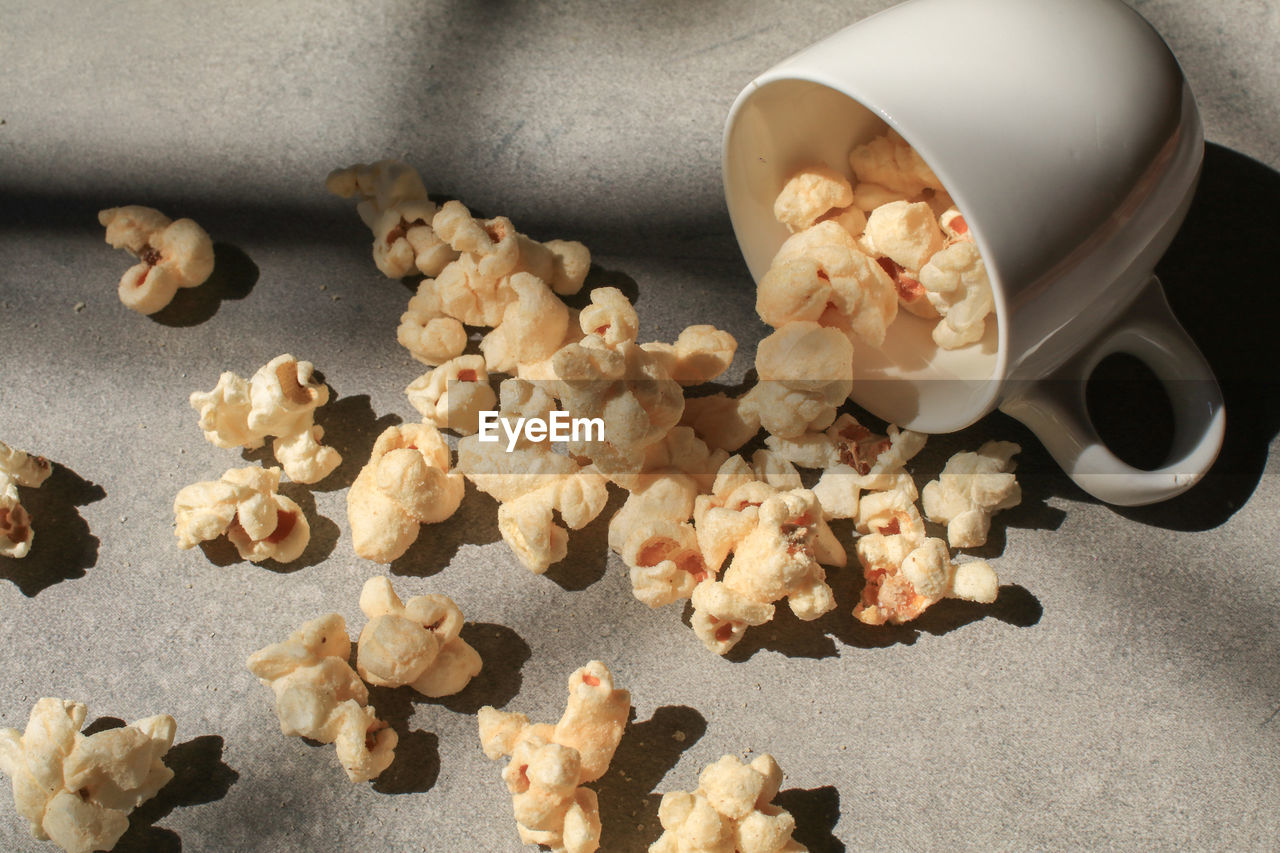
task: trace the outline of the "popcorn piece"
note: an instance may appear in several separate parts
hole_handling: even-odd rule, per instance
[[[899,192],[907,196],[917,196],[928,188],[941,189],[941,182],[912,146],[894,131],[888,131],[854,148],[849,157],[850,165],[859,182],[865,182],[877,184],[891,191]]]
[[[742,405],[760,418],[762,426],[773,435],[793,437],[812,429],[824,429],[834,421],[837,406],[841,404],[852,389],[852,348],[847,338],[839,331],[808,321],[786,323],[759,343],[755,363],[760,382],[743,398]]]
[[[939,225],[949,241],[973,240],[973,236],[964,217],[956,207],[950,206],[939,214]]]
[[[766,438],[766,445],[778,455],[803,468],[828,468],[838,465],[850,466],[861,475],[891,474],[902,470],[906,463],[924,447],[926,435],[908,430],[901,430],[891,423],[887,428],[887,435],[874,434],[849,414],[842,414],[823,432],[810,431],[788,438],[773,436]]]
[[[931,208],[924,202],[913,203],[895,201],[876,208],[869,216],[863,239],[875,256],[886,256],[906,270],[920,270],[932,256],[943,248],[945,239]]]
[[[442,364],[462,354],[467,344],[467,333],[459,320],[446,314],[441,304],[436,279],[428,278],[421,281],[414,296],[410,300],[397,329],[397,340],[417,360],[428,365]]]
[[[510,276],[508,286],[515,295],[515,300],[507,305],[496,328],[481,341],[481,350],[495,371],[511,373],[521,364],[546,361],[559,349],[568,332],[570,317],[569,309],[539,277],[525,271]]]
[[[498,519],[501,535],[524,565],[540,575],[567,554],[567,531],[553,522],[556,511],[570,529],[580,529],[600,514],[608,500],[606,480],[593,466],[583,466],[568,456],[557,454],[548,442],[532,443],[522,437],[510,453],[500,442],[479,442],[479,436],[467,436],[458,442],[458,468],[475,486],[500,502]],[[514,423],[519,417],[536,417],[546,420],[556,402],[542,388],[522,379],[507,379],[499,387],[499,417]]]
[[[853,189],[844,175],[828,167],[819,165],[800,170],[789,179],[775,200],[773,211],[775,217],[793,232],[804,230],[833,208],[845,208],[853,203]]]
[[[248,669],[265,685],[270,686],[276,698],[276,711],[284,735],[297,735],[324,743],[337,743],[337,757],[352,782],[366,781],[377,776],[391,764],[398,739],[396,732],[379,720],[368,703],[368,689],[347,662],[350,655],[350,641],[342,615],[332,613],[306,622],[285,641],[264,648],[251,655],[247,663]]]
[[[368,165],[360,164],[331,172],[326,179],[326,189],[343,198],[358,197],[357,211],[374,236],[373,257],[378,269],[390,278],[401,278],[416,270],[430,277],[437,274],[458,255],[433,230],[430,224],[437,210],[415,169],[398,160],[383,160]]]
[[[360,609],[371,619],[359,635],[356,668],[362,679],[375,686],[399,687],[407,684],[423,695],[434,698],[459,693],[482,668],[481,656],[459,635],[464,622],[461,611],[449,597],[439,594],[416,596],[403,603],[386,577],[372,577],[365,583],[360,598]]]
[[[920,281],[930,302],[942,319],[933,330],[933,339],[942,349],[954,349],[979,341],[985,333],[985,319],[994,309],[994,300],[984,263],[975,244],[971,241],[958,241],[937,252],[920,271]]]
[[[909,195],[889,189],[878,184],[864,181],[853,185],[853,206],[867,214],[880,206],[896,201],[904,201],[909,199]]]
[[[695,325],[684,328],[674,344],[655,342],[642,345],[642,350],[658,356],[668,375],[682,386],[696,385],[708,382],[724,373],[731,364],[738,345],[733,336],[710,325]]]
[[[802,488],[799,474],[789,462],[770,451],[761,450],[754,453],[750,465],[740,456],[729,457],[718,470],[709,495],[700,495],[695,499],[694,520],[700,549],[703,554],[704,564],[712,575],[716,574],[727,557],[757,524],[759,507],[766,499],[780,491]]]
[[[282,563],[297,559],[304,551],[310,539],[309,523],[297,503],[278,492],[281,468],[245,468],[227,470],[219,480],[196,483],[181,489],[174,501],[175,531],[180,549],[189,549],[201,542],[211,540],[225,534],[243,559],[256,562],[272,559]]]
[[[356,555],[376,562],[389,563],[403,555],[417,538],[421,524],[437,523],[451,516],[460,505],[465,489],[462,473],[450,470],[450,451],[437,429],[429,424],[403,424],[387,428],[375,441],[369,462],[363,467],[348,491],[347,510]]]
[[[601,825],[595,792],[582,786],[604,775],[621,738],[630,709],[630,695],[626,690],[615,689],[612,674],[601,661],[592,661],[569,677],[569,704],[557,725],[532,725],[524,715],[500,711],[488,705],[480,709],[478,716],[480,740],[487,758],[511,757],[502,775],[512,796],[520,839],[525,844],[543,844],[556,853],[590,853],[598,849]]]
[[[869,474],[859,474],[857,470],[847,465],[837,464],[825,469],[812,490],[823,508],[824,518],[829,520],[834,518],[859,519],[860,497],[864,491],[870,492],[902,490],[910,495],[910,500],[914,502],[916,495],[914,482],[906,472]]]
[[[33,707],[24,733],[11,729],[0,730],[0,769],[12,779],[15,807],[29,822],[33,838],[52,841],[70,853],[111,850],[129,827],[128,815],[140,804],[152,798],[175,775],[161,760],[172,744],[176,730],[174,718],[160,714],[128,725],[85,736],[79,732],[88,712],[85,704],[45,697]]]
[[[861,537],[856,543],[856,552],[863,569],[865,585],[853,615],[865,624],[878,625],[888,622],[900,624],[914,619],[930,606],[945,597],[989,603],[997,598],[998,581],[995,572],[985,561],[973,561],[958,565],[950,560],[946,543],[937,538],[923,538],[921,529],[898,533],[872,533]]]
[[[440,428],[449,428],[461,434],[473,434],[479,430],[479,415],[481,411],[493,409],[498,397],[491,387],[484,357],[480,355],[464,355],[450,360],[419,377],[405,389],[410,403],[422,414],[424,423]]]
[[[25,557],[30,551],[34,535],[29,515],[19,500],[18,487],[37,488],[52,474],[52,466],[45,457],[29,455],[0,441],[0,556],[19,558]]]
[[[977,547],[986,543],[992,514],[1017,506],[1021,499],[1021,491],[1014,474],[1016,465],[1011,458],[1022,449],[1016,443],[990,440],[975,453],[967,452],[957,453],[949,459],[938,479],[925,485],[922,494],[924,512],[930,521],[947,524],[948,543],[953,548]]]
[[[752,439],[760,431],[759,413],[750,408],[744,409],[740,399],[732,398],[725,394],[716,394],[707,396],[686,399],[679,425],[691,427],[697,436],[710,447],[731,452],[735,451]]]
[[[197,223],[189,219],[170,220],[157,210],[140,206],[127,206],[101,210],[98,215],[99,223],[106,227],[106,241],[115,248],[126,249],[141,261],[125,273],[119,282],[118,293],[122,302],[128,307],[143,314],[154,314],[171,302],[178,288],[196,287],[207,280],[214,267],[213,245],[209,236]]]
[[[322,446],[323,429],[314,424],[314,411],[329,400],[329,387],[315,380],[313,364],[284,353],[258,370],[248,382],[230,372],[223,373],[211,392],[195,392],[190,395],[190,404],[199,414],[199,422],[207,440],[219,447],[229,448],[239,446],[252,449],[262,446],[265,436],[274,435],[273,451],[284,472],[295,482],[307,484],[319,482],[341,463],[341,456],[334,448]]]
[[[780,788],[783,774],[773,757],[765,752],[747,764],[729,754],[704,769],[699,778],[699,786],[693,793],[675,791],[663,794],[658,815],[665,832],[649,848],[650,853],[803,853],[809,849],[793,839],[795,820],[790,813],[771,803]]]
[[[695,528],[690,524],[669,519],[660,518],[631,526],[620,550],[623,561],[629,567],[634,596],[645,604],[654,608],[689,598],[697,585],[709,578],[698,543]]]

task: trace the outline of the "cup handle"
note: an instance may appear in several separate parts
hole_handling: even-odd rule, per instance
[[[1107,503],[1126,506],[1147,505],[1177,496],[1200,480],[1216,459],[1225,434],[1225,414],[1221,391],[1208,363],[1173,315],[1158,278],[1154,274],[1128,309],[1103,330],[1095,341],[1047,377],[1013,390],[999,407],[1033,431],[1064,470],[1086,492]],[[1130,354],[1145,363],[1161,381],[1173,408],[1174,432],[1170,458],[1157,470],[1141,470],[1123,462],[1105,446],[1089,418],[1085,395],[1087,380],[1102,359],[1116,352]]]

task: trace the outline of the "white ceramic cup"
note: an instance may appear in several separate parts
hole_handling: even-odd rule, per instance
[[[1105,502],[1136,506],[1175,497],[1199,480],[1215,460],[1226,426],[1220,390],[1206,361],[1172,315],[1152,270],[1186,215],[1203,158],[1203,133],[1195,102],[1173,55],[1150,25],[1119,0],[909,0],[839,31],[758,76],[739,95],[728,116],[723,147],[723,177],[729,214],[749,270],[758,282],[788,232],[772,215],[774,198],[792,173],[818,163],[849,173],[848,152],[891,125],[925,158],[963,213],[987,266],[997,314],[980,343],[954,351],[939,350],[930,338],[931,323],[901,311],[881,349],[855,343],[854,402],[884,420],[932,434],[964,428],[997,407],[1026,424],[1079,486]],[[1090,421],[1085,400],[1086,381],[1105,355],[1127,352],[1144,361],[1163,383],[1175,414],[1171,459],[1154,472],[1130,467],[1106,448]]]

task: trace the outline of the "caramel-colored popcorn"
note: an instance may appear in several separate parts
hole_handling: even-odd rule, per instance
[[[402,602],[386,577],[373,577],[366,582],[360,595],[360,608],[369,619],[358,640],[356,669],[362,679],[374,686],[397,687],[407,685],[426,696],[434,698],[458,693],[479,673],[482,663],[480,656],[460,635],[464,620],[460,610],[450,597],[437,594],[416,596]]]
[[[710,325],[694,325],[685,328],[679,335],[674,344],[655,342],[642,345],[642,349],[657,356],[670,377],[683,386],[703,384],[723,374],[730,366],[737,348],[737,343],[733,336]]]
[[[403,424],[387,428],[375,441],[369,461],[360,471],[347,494],[347,511],[356,555],[378,562],[388,563],[403,555],[417,538],[421,525],[440,522],[452,515],[460,505],[465,489],[462,473],[451,469],[449,449],[437,429],[429,424]]]
[[[953,548],[977,547],[986,543],[992,514],[1016,506],[1021,502],[1021,490],[1013,472],[1017,466],[1011,458],[1022,449],[1016,443],[1003,441],[988,441],[975,452],[957,453],[949,459],[938,479],[926,484],[922,492],[922,501],[925,514],[930,521],[946,524],[949,545]]]
[[[41,456],[34,456],[0,442],[0,556],[19,558],[25,557],[30,551],[34,535],[29,514],[19,501],[18,487],[37,488],[52,474],[52,467],[48,460]]]
[[[985,266],[975,243],[971,241],[958,241],[937,252],[920,271],[920,281],[930,302],[942,319],[933,329],[933,339],[942,349],[954,349],[979,341],[985,333],[985,319],[994,309],[994,299]]]
[[[139,259],[139,263],[127,270],[119,282],[118,293],[122,302],[128,307],[143,314],[152,314],[169,305],[178,289],[198,286],[208,279],[214,267],[213,245],[209,236],[196,222],[186,218],[173,221],[157,210],[140,206],[125,206],[99,211],[99,223],[106,227],[106,241],[114,248],[127,250]]]
[[[240,446],[250,449],[261,447],[266,436],[276,436],[273,446],[274,455],[286,474],[295,482],[309,484],[323,479],[341,463],[341,456],[335,449],[320,445],[324,430],[314,423],[314,411],[329,400],[329,388],[314,377],[314,365],[284,353],[257,371],[248,382],[230,372],[223,373],[211,392],[195,392],[190,395],[190,404],[199,414],[199,424],[207,440],[219,447],[229,448]]]
[[[467,333],[459,320],[446,314],[441,304],[436,279],[426,278],[421,282],[401,317],[397,331],[397,340],[417,360],[428,365],[442,364],[462,354],[467,344]]]
[[[894,131],[888,131],[854,148],[849,157],[850,165],[859,182],[876,184],[888,190],[901,193],[909,197],[919,195],[927,189],[941,189],[941,182],[916,151]]]
[[[795,821],[791,813],[771,803],[781,787],[783,774],[773,757],[765,752],[746,764],[736,757],[727,755],[704,769],[699,778],[699,786],[694,792],[672,791],[663,795],[658,816],[665,832],[649,848],[650,853],[804,853],[809,849],[793,839]]]
[[[377,776],[391,764],[398,739],[397,733],[376,717],[375,709],[368,707],[368,689],[347,662],[351,651],[345,622],[340,614],[332,613],[306,622],[285,641],[268,646],[250,656],[246,666],[265,685],[271,687],[276,699],[276,712],[284,735],[296,735],[325,743],[336,743],[339,761],[352,782],[366,781]]]
[[[791,176],[776,198],[773,209],[775,218],[787,226],[790,231],[797,232],[809,227],[834,208],[846,208],[853,203],[853,190],[848,180],[843,174],[825,166],[817,165],[800,170]]]
[[[590,853],[598,849],[601,827],[596,792],[582,786],[604,775],[621,738],[630,710],[630,693],[614,688],[613,675],[601,661],[592,661],[569,676],[569,703],[557,725],[530,724],[526,715],[500,711],[488,705],[480,709],[478,717],[481,746],[489,759],[511,756],[502,776],[513,798],[513,807],[521,843],[546,845],[555,853]]]
[[[405,389],[409,402],[423,415],[423,422],[442,429],[448,428],[461,434],[473,434],[479,430],[479,412],[492,409],[498,398],[489,383],[489,376],[484,355],[464,355],[450,360],[420,376]]]
[[[183,488],[174,500],[175,531],[180,549],[187,549],[225,534],[243,559],[255,562],[273,559],[279,562],[289,562],[301,556],[310,539],[309,523],[297,503],[278,492],[281,468],[248,467],[226,471],[219,480],[196,483]]]
[[[13,729],[0,729],[0,770],[12,779],[15,806],[20,815],[28,820],[33,838],[51,840],[69,853],[85,853],[112,849],[129,826],[128,815],[140,804],[152,798],[175,775],[162,761],[172,744],[176,730],[175,720],[166,714],[149,717],[126,726],[103,730],[89,736],[79,733],[88,712],[85,704],[45,697],[34,704],[24,733]]]

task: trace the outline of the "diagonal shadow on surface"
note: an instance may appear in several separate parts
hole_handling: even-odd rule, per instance
[[[21,559],[0,557],[0,577],[12,581],[26,597],[31,597],[61,581],[84,577],[86,570],[97,564],[100,543],[77,508],[102,500],[107,495],[103,487],[85,479],[64,465],[54,463],[50,476],[39,488],[20,488],[20,499],[31,518],[34,535],[28,555]]]

